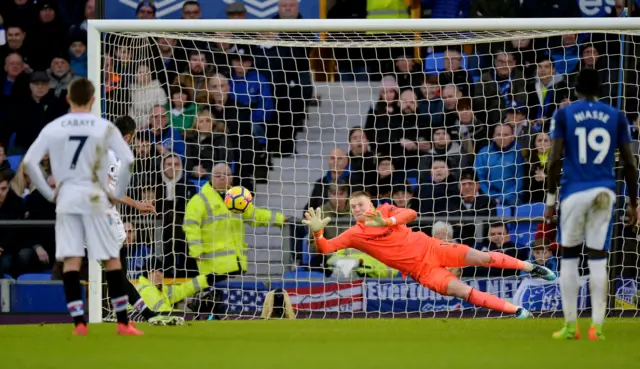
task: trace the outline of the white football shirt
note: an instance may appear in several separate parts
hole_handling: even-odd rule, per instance
[[[57,213],[87,214],[104,212],[109,206],[107,191],[119,199],[124,196],[130,175],[129,168],[134,158],[129,146],[113,123],[88,113],[69,113],[53,121],[43,128],[38,137],[29,149],[24,159],[25,165],[36,187],[49,201],[53,201],[54,190],[49,187],[39,167],[42,158],[48,153],[50,159],[52,174],[59,192],[56,202]],[[118,175],[121,182],[114,185],[114,190],[110,190],[108,171],[108,148],[113,150],[114,154],[121,160]]]
[[[108,153],[108,185],[110,192],[114,193],[118,185],[119,173],[121,169],[121,162],[118,158],[113,150],[109,148]],[[116,206],[110,203],[110,207],[113,211],[117,212]]]

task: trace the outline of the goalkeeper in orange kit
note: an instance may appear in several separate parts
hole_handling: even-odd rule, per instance
[[[518,318],[526,318],[531,315],[527,310],[488,293],[476,290],[461,281],[446,268],[476,266],[523,270],[535,277],[540,277],[546,280],[556,280],[556,274],[546,267],[522,261],[499,252],[482,252],[461,244],[446,243],[420,232],[414,232],[405,225],[417,218],[417,213],[410,209],[401,209],[388,205],[382,205],[376,211],[367,192],[355,192],[349,201],[352,214],[358,223],[334,239],[328,240],[323,237],[323,229],[330,222],[330,218],[322,218],[321,209],[310,209],[305,214],[306,219],[302,222],[308,225],[315,239],[317,247],[322,253],[329,253],[348,248],[360,250],[392,268],[398,269],[405,278],[407,274],[424,286],[443,295],[455,296],[476,305],[514,315]]]

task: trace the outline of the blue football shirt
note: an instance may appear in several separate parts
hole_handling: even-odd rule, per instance
[[[564,139],[564,147],[563,173],[561,179],[560,199],[565,198],[574,193],[597,187],[605,187],[615,191],[616,187],[614,170],[615,160],[615,150],[623,143],[631,141],[629,123],[624,113],[603,102],[580,100],[557,110],[551,122],[551,138]]]

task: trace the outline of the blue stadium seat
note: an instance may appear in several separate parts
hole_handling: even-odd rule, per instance
[[[20,281],[50,281],[51,279],[51,274],[49,273],[34,273],[32,274],[24,274],[19,276],[17,280]]]
[[[430,74],[434,74],[444,70],[444,52],[439,52],[435,53],[428,54],[425,60],[424,67],[424,72]],[[461,65],[462,69],[468,69],[469,65],[469,59],[468,54],[462,53],[462,61]]]
[[[206,184],[208,180],[206,179],[199,179],[201,180],[195,179],[189,179],[189,182],[197,187],[197,190],[200,191],[202,187]]]
[[[22,160],[23,156],[24,155],[9,155],[11,156],[7,156],[7,160],[10,166],[13,171],[17,171],[18,168]]]
[[[528,247],[534,240],[537,227],[537,223],[523,221],[525,222],[517,222],[513,233],[515,234],[515,242],[517,247]],[[542,217],[544,213],[545,207],[545,203],[531,203],[529,204],[523,204],[516,207],[515,212],[515,217]]]
[[[7,274],[4,274],[3,277],[3,279],[14,279],[11,275]]]
[[[6,149],[15,147],[14,146],[16,137],[17,137],[17,134],[15,133],[13,133],[10,137],[8,143],[8,147],[4,148]]]
[[[407,181],[410,185],[411,184],[413,191],[416,191],[418,187],[418,178],[414,177],[407,177]]]
[[[271,289],[281,288],[285,289],[300,288],[309,287],[315,285],[321,285],[325,283],[324,274],[320,272],[315,272],[302,269],[299,269],[294,271],[285,273],[282,277],[288,281],[283,281],[271,283],[270,288]]]

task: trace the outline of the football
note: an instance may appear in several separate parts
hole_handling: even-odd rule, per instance
[[[245,188],[241,186],[236,186],[231,188],[226,192],[224,201],[226,206],[228,210],[234,213],[243,213],[247,208],[252,201],[252,196],[250,192]]]

